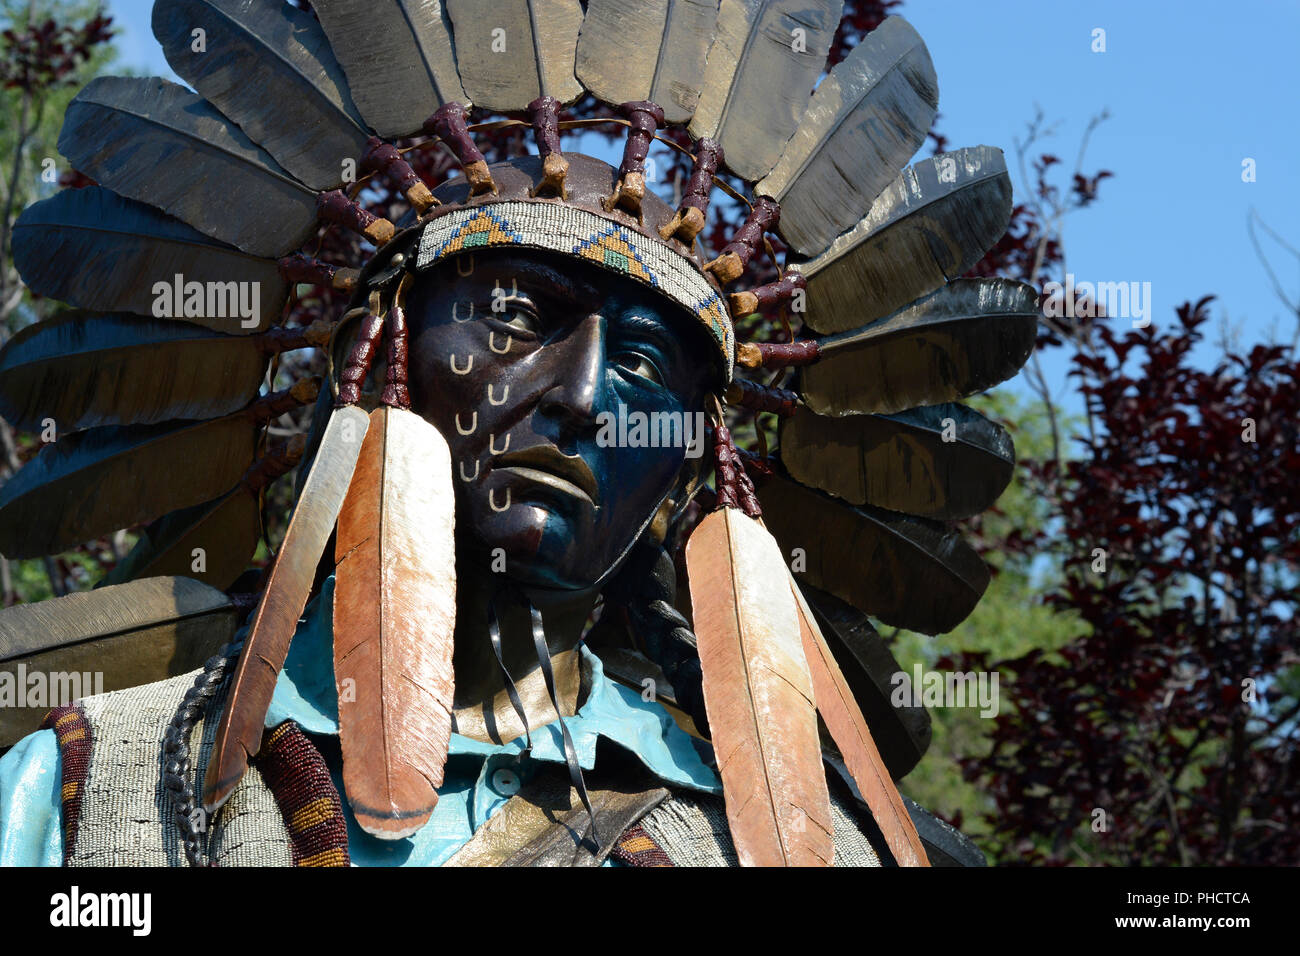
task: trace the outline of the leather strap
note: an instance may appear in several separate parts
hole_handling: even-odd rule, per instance
[[[496,611],[495,602],[489,609],[489,634],[490,642],[506,682],[506,691],[512,707],[522,723],[525,731],[526,745],[523,755],[527,755],[532,750],[530,726],[515,684],[504,661],[499,620]]]
[[[547,765],[506,802],[445,865],[455,866],[599,866],[605,861],[627,831],[670,795],[645,772],[628,777],[626,766],[619,766],[620,773],[611,774],[608,787],[594,774],[589,795],[592,808],[585,812],[578,793],[565,778],[565,770],[555,765]],[[595,839],[597,829],[606,836],[605,842]]]
[[[569,775],[573,788],[577,791],[590,818],[592,836],[599,843],[599,836],[596,827],[595,815],[576,754],[576,749],[559,705],[549,648],[546,642],[542,615],[538,609],[525,599],[531,615],[533,640],[547,690],[560,727]]]

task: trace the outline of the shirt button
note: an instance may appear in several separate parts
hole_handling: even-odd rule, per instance
[[[491,785],[494,791],[503,796],[509,797],[517,793],[521,785],[518,774],[513,770],[506,768],[499,768],[491,775]]]

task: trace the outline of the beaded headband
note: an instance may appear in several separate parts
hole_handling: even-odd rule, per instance
[[[726,381],[731,381],[735,334],[723,299],[693,262],[658,240],[651,239],[625,225],[580,208],[539,201],[508,201],[452,210],[421,227],[416,268],[422,270],[461,252],[503,247],[520,247],[550,251],[576,257],[655,289],[689,311],[702,324],[716,344],[726,368]]]

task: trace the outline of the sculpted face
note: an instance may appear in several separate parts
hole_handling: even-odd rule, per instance
[[[410,387],[413,409],[439,428],[451,448],[461,540],[486,567],[504,551],[506,573],[517,581],[537,587],[581,590],[593,587],[627,550],[677,484],[687,458],[685,434],[697,435],[693,456],[703,447],[699,413],[715,376],[710,340],[676,304],[634,281],[565,257],[516,250],[464,255],[420,274],[405,297],[410,340]],[[644,447],[631,447],[638,435],[620,443],[611,421],[652,421],[659,427],[673,422],[691,428],[668,447],[647,447],[652,439],[643,431]]]

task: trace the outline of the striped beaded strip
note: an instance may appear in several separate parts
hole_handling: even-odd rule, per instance
[[[725,302],[694,263],[665,244],[595,213],[553,202],[502,201],[456,210],[427,223],[420,237],[417,269],[423,270],[454,254],[492,247],[511,246],[543,249],[583,258],[604,269],[629,276],[661,292],[690,311],[703,324],[723,354],[727,381],[731,380],[734,356],[734,333]]]
[[[290,837],[293,865],[297,867],[344,867],[350,864],[345,823],[340,797],[332,782],[324,759],[294,722],[287,721],[265,732],[260,750],[254,762],[279,806]]]
[[[55,731],[60,756],[61,774],[61,805],[64,834],[64,863],[69,863],[75,850],[83,795],[89,772],[93,746],[91,729],[84,712],[78,705],[53,708],[42,721],[41,728]]]

